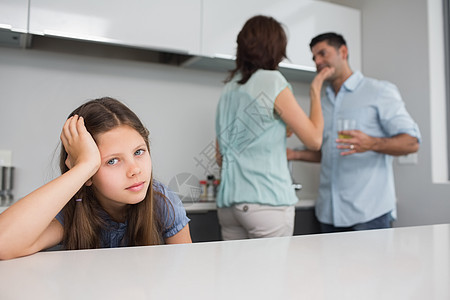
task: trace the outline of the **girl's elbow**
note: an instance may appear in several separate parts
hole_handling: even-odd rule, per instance
[[[1,234],[0,236],[0,260],[4,260],[9,259],[11,258],[6,245],[8,245],[6,241],[3,241],[5,240],[1,238]]]
[[[19,249],[15,246],[14,246],[10,240],[6,239],[0,237],[0,260],[7,260],[16,258],[28,255],[29,251],[26,249]]]
[[[30,255],[35,253],[36,252],[26,251],[17,251],[5,249],[0,249],[0,261],[2,260],[6,260],[13,259]]]
[[[4,246],[0,246],[0,260],[7,260],[15,258],[19,257],[16,255],[14,255],[14,253],[5,247]]]

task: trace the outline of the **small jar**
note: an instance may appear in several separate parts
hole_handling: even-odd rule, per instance
[[[208,200],[213,200],[215,196],[215,192],[214,183],[215,178],[214,175],[208,175],[207,178],[207,196]]]
[[[199,181],[200,185],[200,198],[202,199],[206,199],[207,195],[207,181],[205,180],[201,180]]]

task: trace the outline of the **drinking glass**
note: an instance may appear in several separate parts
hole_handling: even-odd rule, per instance
[[[351,130],[356,129],[356,120],[352,119],[339,119],[338,118],[337,123],[338,139],[347,139],[353,137],[349,135],[340,134],[339,132],[345,130]]]

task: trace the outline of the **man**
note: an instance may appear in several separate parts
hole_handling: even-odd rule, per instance
[[[385,228],[389,228],[395,215],[396,201],[392,163],[393,156],[404,155],[418,151],[420,138],[420,133],[418,127],[406,110],[398,90],[392,83],[365,77],[359,72],[351,70],[348,61],[348,49],[342,36],[335,33],[324,33],[312,39],[310,46],[318,72],[326,67],[335,68],[334,73],[327,77],[326,97],[321,100],[325,123],[322,148],[320,152],[287,150],[288,159],[321,162],[319,194],[316,203],[316,215],[321,225],[322,232],[331,232]],[[355,128],[348,128],[338,133],[338,121],[346,123],[353,123]]]

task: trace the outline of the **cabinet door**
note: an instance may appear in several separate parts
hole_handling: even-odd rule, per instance
[[[316,217],[314,208],[297,208],[295,214],[294,235],[315,234],[320,233],[320,224]]]
[[[148,48],[186,53],[197,54],[200,48],[201,16],[201,0],[149,0],[145,1],[133,0],[126,1],[112,0],[68,0],[64,1],[42,0],[38,0],[30,2],[30,33],[34,34],[55,36],[96,41],[144,48]]]
[[[191,220],[189,224],[192,242],[201,242],[218,241],[222,240],[221,232],[216,209],[211,211],[203,212],[188,212],[187,215]]]
[[[285,25],[288,38],[287,54],[290,59],[283,63],[302,66],[315,70],[315,66],[312,60],[309,45],[310,40],[318,34],[329,31],[333,31],[343,34],[347,41],[350,51],[350,65],[356,69],[360,69],[361,64],[360,29],[360,12],[355,9],[324,2],[311,0],[282,0],[278,1],[266,0],[232,0],[224,1],[204,0],[202,36],[202,54],[206,56],[231,58],[235,57],[237,35],[247,19],[258,14],[271,16]]]
[[[16,32],[27,33],[28,9],[28,0],[2,0],[0,3],[0,28],[10,30]]]

